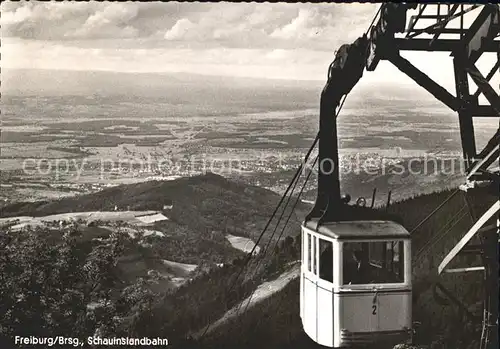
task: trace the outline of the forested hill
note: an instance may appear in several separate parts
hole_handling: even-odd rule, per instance
[[[184,225],[200,233],[210,232],[214,230],[219,230],[241,236],[254,237],[259,234],[279,201],[280,196],[269,190],[228,180],[221,176],[212,173],[208,173],[203,175],[178,179],[170,181],[152,181],[135,184],[122,185],[102,190],[96,193],[44,202],[23,202],[4,206],[0,211],[0,217],[31,216],[41,216],[72,212],[99,211],[112,211],[116,208],[120,211],[139,211],[152,210],[163,211],[165,207],[169,207],[166,213],[171,221]],[[304,212],[308,208],[299,204],[298,212]],[[298,220],[296,215],[292,220]],[[285,235],[291,232],[287,231]]]

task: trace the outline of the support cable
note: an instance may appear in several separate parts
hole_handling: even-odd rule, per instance
[[[293,193],[299,181],[299,177],[295,177],[293,183],[293,185],[284,207],[277,221],[273,231],[270,236],[264,249],[259,255],[257,264],[254,269],[258,272],[259,269],[265,259],[271,243],[274,237],[278,227],[288,206],[293,195]],[[249,301],[248,300],[247,307],[250,301],[253,296],[256,289],[250,294]],[[237,308],[236,314],[238,314],[243,303],[240,303]],[[295,209],[295,205],[292,209],[293,210]],[[286,227],[286,222],[284,227]],[[306,160],[304,163],[306,163],[307,159]],[[278,240],[279,242],[279,237]],[[245,310],[246,312],[246,307]]]
[[[228,294],[233,290],[237,282],[243,271],[248,264],[252,257],[259,243],[276,214],[292,186],[293,182],[295,181],[302,171],[303,166],[306,162],[319,139],[319,132],[318,132],[313,143],[306,154],[304,162],[300,165],[285,192],[282,196],[279,202],[271,216],[266,225],[259,236],[253,247],[251,251],[248,255],[239,272],[231,285],[228,290]],[[205,329],[200,337],[200,341],[202,340],[208,331],[212,323],[209,323]]]
[[[458,188],[457,188],[436,208],[418,224],[410,231],[410,235],[412,233],[420,227],[426,222],[436,213],[449,201],[461,190]]]
[[[272,251],[276,251],[278,247],[279,242],[283,235],[286,227],[290,219],[293,214],[302,194],[313,171],[311,168],[306,178],[298,195],[297,196],[295,201],[284,224],[279,236]],[[244,311],[245,313],[247,309],[253,296],[255,291],[254,291],[249,298],[249,299],[245,307]],[[313,168],[316,163],[318,159],[317,155],[313,163]]]
[[[445,236],[450,232],[452,228],[456,226],[461,219],[468,213],[464,212],[461,216],[460,214],[466,209],[466,204],[460,210],[456,212],[454,216],[446,222],[444,226],[434,235],[434,239],[429,240],[423,247],[419,249],[419,251],[415,254],[413,264],[420,260],[420,257],[425,256],[424,252],[428,252]],[[447,228],[450,223],[455,222],[444,232],[446,233],[441,234],[442,231]],[[456,218],[460,215],[460,217],[458,219]]]

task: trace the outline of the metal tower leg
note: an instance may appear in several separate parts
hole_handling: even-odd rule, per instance
[[[464,55],[456,55],[453,60],[456,90],[457,97],[460,102],[460,104],[458,112],[461,140],[464,158],[467,167],[471,165],[473,160],[476,156],[476,146],[475,142],[473,121],[470,108],[471,100],[471,96],[469,91],[469,87],[467,73],[465,70],[465,66]]]
[[[498,263],[498,230],[491,230],[493,231],[486,232],[484,237],[485,255],[485,271],[484,275],[485,281],[484,295],[485,299],[484,309],[483,332],[481,343],[481,348],[490,349],[498,348],[498,304],[499,280],[498,274],[499,270]]]

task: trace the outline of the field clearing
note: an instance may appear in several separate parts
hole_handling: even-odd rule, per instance
[[[163,264],[171,269],[177,276],[183,275],[186,277],[191,273],[197,268],[197,264],[189,264],[176,262],[163,259],[165,260],[162,260]]]
[[[226,234],[226,239],[230,242],[233,247],[242,251],[246,253],[250,253],[256,244],[250,239],[245,237],[233,236],[235,235],[228,234],[227,236]],[[258,254],[260,252],[260,248],[261,247],[257,246],[254,252],[254,254]]]
[[[65,148],[70,148],[73,142],[68,140],[59,140],[61,141],[39,142],[30,143],[20,142],[21,143],[11,142],[1,143],[1,159],[59,159],[72,158],[76,157],[74,150],[70,149],[67,151],[63,151],[58,149],[54,149],[54,147]],[[80,155],[86,154],[82,152]],[[3,170],[3,163],[2,168]]]
[[[4,218],[0,218],[0,225],[11,225],[11,230],[14,231],[19,230],[28,226],[43,226],[47,223],[52,222],[72,222],[82,220],[87,223],[95,221],[110,222],[123,222],[136,225],[149,225],[158,221],[167,220],[169,219],[156,211],[94,211],[92,212],[76,212],[51,215],[39,217],[31,217],[23,216]]]

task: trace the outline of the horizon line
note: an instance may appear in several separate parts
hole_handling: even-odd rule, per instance
[[[143,75],[154,74],[169,75],[178,74],[207,77],[249,80],[268,81],[277,81],[300,82],[306,82],[315,83],[327,80],[324,79],[316,79],[312,78],[308,79],[293,78],[275,77],[266,77],[244,76],[235,75],[207,74],[197,72],[175,71],[127,71],[119,70],[97,69],[71,69],[63,68],[65,69],[53,68],[26,68],[2,67],[0,71],[52,71],[64,72],[97,73],[124,74],[134,74]]]

